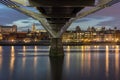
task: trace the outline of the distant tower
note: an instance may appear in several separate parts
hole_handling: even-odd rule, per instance
[[[12,28],[13,26],[12,31],[13,32],[17,32],[17,25],[13,25]]]
[[[115,32],[117,29],[117,27],[114,27]]]
[[[90,25],[87,29],[87,31],[91,31]]]
[[[76,32],[80,32],[81,30],[80,26],[76,26]]]
[[[36,31],[36,27],[34,23],[32,26],[32,32],[35,32]]]
[[[0,34],[2,31],[2,26],[0,24]]]

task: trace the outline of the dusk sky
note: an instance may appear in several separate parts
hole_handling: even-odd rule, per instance
[[[106,26],[108,28],[112,28],[116,26],[117,27],[120,29],[120,9],[119,9],[120,7],[120,3],[118,3],[110,7],[108,7],[95,13],[83,18],[76,21],[68,28],[70,29],[74,29],[76,25],[77,26],[79,25],[82,29],[86,29],[89,26],[93,26],[97,27]],[[38,29],[43,29],[43,28],[38,21],[35,20],[30,17],[26,16],[23,14],[16,11],[5,6],[1,4],[0,5],[0,25],[13,25],[13,24],[17,25],[19,30],[27,30],[28,28],[30,29],[32,24],[35,23]]]

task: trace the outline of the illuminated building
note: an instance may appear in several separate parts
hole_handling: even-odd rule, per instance
[[[86,30],[80,30],[82,29],[78,26],[73,30],[68,30],[63,34],[62,38],[62,42],[120,42],[120,30],[116,30],[118,29],[115,27],[112,29],[107,29],[104,27],[100,28],[88,27],[88,29]],[[34,41],[36,42],[42,40],[50,40],[51,37],[47,33],[45,30],[40,30],[36,29],[36,27],[34,23],[31,30],[32,31],[21,32],[17,32],[17,28],[14,24],[12,27],[8,27],[10,26],[4,28],[3,26],[1,27],[0,28],[1,31],[0,36],[0,40],[15,41],[28,41],[26,42]],[[7,30],[4,30],[5,29]]]
[[[17,32],[17,26],[16,25],[10,26],[1,26],[0,24],[0,33],[10,33]]]
[[[32,26],[32,32],[36,32],[36,25],[34,23]]]
[[[120,30],[115,29],[117,28],[111,29],[105,29],[105,27],[100,28],[96,28],[92,27],[93,28],[88,27],[88,29],[84,31],[85,30],[81,30],[79,33],[76,29],[76,31],[72,31],[71,29],[71,31],[67,31],[67,32],[63,34],[62,39],[63,42],[119,42],[120,40]]]
[[[0,34],[0,40],[4,39],[3,38],[2,34]]]

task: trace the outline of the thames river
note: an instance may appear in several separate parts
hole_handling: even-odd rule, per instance
[[[92,45],[94,46],[66,46],[64,47],[65,55],[64,57],[54,58],[50,58],[49,56],[49,52],[48,52],[50,47],[46,46],[0,46],[0,80],[120,80],[120,47],[119,45],[115,45],[109,46],[108,45],[104,46],[98,46]]]

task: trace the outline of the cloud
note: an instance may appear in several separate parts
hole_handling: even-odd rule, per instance
[[[103,22],[99,24],[98,25],[102,26],[100,25],[107,26],[105,25],[110,26],[111,26],[111,28],[116,26],[117,27],[120,29],[120,20],[119,19],[116,19],[109,21],[106,23],[107,22]]]
[[[29,23],[29,21],[22,21],[22,23]]]
[[[78,23],[85,22],[91,20],[91,18],[86,18],[82,19],[79,19],[74,22],[74,23]]]
[[[18,27],[18,29],[19,31],[31,29],[32,25],[35,24],[38,30],[39,29],[43,29],[43,28],[39,22],[40,21],[35,20],[31,18],[26,18],[28,19],[22,19],[15,21],[14,21],[10,24],[5,24],[8,25],[17,25]]]
[[[115,19],[113,17],[107,17],[107,16],[99,16],[99,17],[89,17],[89,18],[83,18],[81,20],[79,20],[76,22],[71,24],[72,24],[69,29],[72,29],[73,28],[74,29],[77,26],[79,25],[82,29],[86,29],[88,26],[99,26],[101,23],[105,22],[106,24],[108,21],[111,21]],[[99,18],[99,17],[101,17]],[[98,25],[99,24],[99,25]],[[102,26],[102,25],[101,26]],[[107,26],[107,25],[106,26]]]
[[[103,23],[106,22],[104,23],[111,21],[115,19],[113,17],[109,17],[103,16],[105,17],[101,16],[98,16],[100,17],[96,17],[92,18],[94,17],[90,18],[92,17],[86,18],[84,18],[80,19],[73,23],[72,24],[69,29],[73,29],[77,26],[79,25],[81,28],[81,29],[85,29],[89,26],[101,26],[99,25]],[[38,30],[39,29],[44,29],[39,22],[40,21],[35,20],[31,18],[26,18],[28,19],[22,19],[15,21],[14,21],[10,24],[5,24],[8,25],[17,25],[18,26],[18,30],[20,31],[25,30],[23,31],[30,29],[31,29],[32,26],[35,22],[35,24]]]
[[[29,18],[27,16],[15,10],[9,8],[3,5],[0,5],[0,23],[1,25],[10,24],[14,21],[21,19],[24,19]]]

